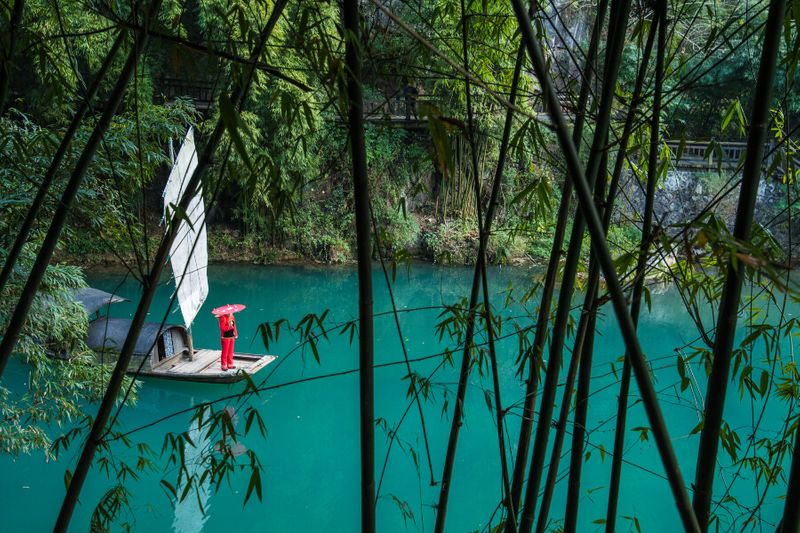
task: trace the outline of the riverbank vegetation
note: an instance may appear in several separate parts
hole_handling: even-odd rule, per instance
[[[135,400],[134,380],[121,378],[126,368],[96,366],[84,342],[86,321],[70,295],[85,283],[79,267],[114,262],[141,283],[145,303],[159,280],[172,229],[187,217],[179,206],[165,214],[160,197],[175,153],[189,127],[197,131],[200,165],[191,188],[202,189],[207,212],[210,257],[216,261],[357,263],[361,287],[359,321],[337,326],[359,347],[362,395],[361,457],[364,531],[374,531],[374,437],[370,269],[384,268],[388,285],[399,264],[415,259],[475,266],[472,289],[460,306],[448,301],[435,332],[453,342],[444,360],[460,372],[443,410],[452,422],[446,450],[414,451],[440,489],[429,521],[444,531],[467,384],[478,368],[487,374],[487,404],[494,413],[502,472],[492,531],[545,531],[567,428],[572,428],[564,531],[585,529],[574,521],[587,480],[581,480],[596,317],[612,305],[628,351],[614,368],[621,382],[610,480],[605,480],[609,513],[597,523],[615,528],[629,394],[646,407],[649,426],[634,428],[638,438],[655,442],[685,530],[776,527],[757,512],[770,490],[785,498],[784,532],[800,526],[797,366],[781,340],[796,336],[797,320],[783,315],[787,301],[798,297],[789,268],[796,260],[800,5],[785,1],[531,2],[454,2],[173,1],[136,3],[13,0],[0,5],[0,251],[3,261],[0,378],[12,353],[29,369],[27,383],[0,386],[0,451],[15,455],[84,445],[82,462],[65,476],[69,490],[56,529],[65,529],[88,470],[98,456],[112,477],[132,476],[157,462],[150,446],[141,446],[135,467],[114,460],[110,442],[137,445],[114,426],[113,405]],[[674,284],[694,324],[696,341],[675,349],[681,392],[701,397],[701,419],[690,435],[700,441],[694,484],[682,476],[694,466],[678,463],[636,329],[637,316],[651,307],[646,280],[654,276]],[[245,501],[261,494],[261,461],[251,452],[237,457],[231,450],[242,433],[266,433],[257,408],[245,402],[260,386],[249,380],[240,400],[246,428],[233,428],[231,412],[210,402],[193,415],[207,438],[222,443],[205,457],[203,479],[186,474],[184,452],[193,442],[188,433],[166,436],[161,455],[180,468],[176,479],[162,481],[171,500],[184,500],[208,478],[219,488],[237,471],[249,473]],[[487,264],[541,265],[541,278],[508,297],[532,302],[514,359],[525,394],[517,401],[501,398],[494,337],[503,329],[502,313],[490,306]],[[776,435],[723,417],[729,381],[754,402],[776,397],[786,424]],[[749,473],[757,499],[743,503],[715,486],[720,445],[730,460],[720,470]],[[309,310],[303,321],[289,328],[317,359],[329,332],[323,310]],[[119,483],[98,502],[91,526],[103,529],[118,523],[131,494]],[[424,422],[432,378],[415,374],[408,362],[408,397]],[[778,323],[764,321],[753,303],[763,292],[780,312]],[[258,327],[266,347],[290,326],[280,319]],[[723,518],[712,500],[735,509]],[[98,417],[89,403],[103,399]]]

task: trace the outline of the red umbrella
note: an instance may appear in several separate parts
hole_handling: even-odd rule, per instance
[[[225,315],[235,313],[243,310],[247,307],[242,304],[228,304],[216,308],[211,311],[215,316]]]

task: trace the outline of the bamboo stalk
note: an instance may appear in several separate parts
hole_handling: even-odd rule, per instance
[[[529,533],[532,528],[540,482],[542,477],[545,454],[548,443],[565,337],[580,257],[585,226],[584,218],[579,211],[574,218],[560,289],[555,321],[551,334],[548,364],[542,391],[541,406],[534,441],[520,530],[524,533]],[[614,0],[611,5],[610,24],[603,81],[598,110],[598,116],[586,173],[588,179],[587,186],[592,189],[597,180],[605,148],[618,71],[621,59],[631,0]],[[555,95],[544,92],[552,100],[556,100]]]
[[[580,357],[580,369],[575,412],[573,424],[573,434],[564,527],[564,533],[574,533],[577,528],[578,509],[580,489],[581,471],[584,460],[583,455],[583,446],[586,430],[586,423],[588,411],[588,403],[592,366],[596,320],[597,316],[595,306],[591,304],[587,316],[587,328]]]
[[[735,263],[735,256],[731,256],[729,262],[719,308],[713,352],[713,361],[707,388],[703,428],[701,432],[697,461],[693,507],[702,530],[707,530],[712,496],[720,434],[738,313],[738,309],[744,275],[742,265]],[[770,118],[769,111],[786,6],[786,0],[771,0],[765,28],[765,35],[756,87],[753,93],[753,106],[751,114],[746,156],[743,168],[742,181],[733,236],[739,242],[746,242],[750,236],[761,171],[761,163]]]
[[[519,510],[519,506],[524,478],[532,427],[538,381],[538,366],[537,361],[541,360],[547,335],[552,299],[555,287],[566,229],[570,214],[570,203],[573,185],[568,173],[564,181],[550,255],[544,281],[529,365],[529,374],[526,383],[526,390],[512,482],[511,496],[513,509]],[[593,27],[582,80],[572,137],[573,143],[580,148],[587,107],[599,40],[608,4],[608,0],[601,0],[598,5],[598,12]],[[533,13],[533,2],[529,11]]]
[[[643,354],[627,308],[625,297],[615,271],[614,264],[603,236],[602,224],[592,201],[592,193],[580,163],[575,145],[571,140],[563,115],[552,92],[552,87],[541,48],[534,36],[528,19],[520,0],[512,0],[512,4],[537,77],[544,86],[548,87],[551,107],[549,113],[569,170],[573,177],[580,208],[587,220],[590,237],[596,248],[596,255],[606,281],[623,338],[631,354],[633,368],[652,430],[679,512],[683,526],[687,531],[700,531],[691,506],[681,473],[649,374],[649,368]]]
[[[547,530],[549,511],[558,475],[558,471],[571,403],[572,394],[581,358],[581,351],[573,351],[564,385],[564,390],[560,407],[560,412],[556,425],[557,429],[551,453],[548,470],[536,525],[536,532],[541,533]],[[582,313],[576,335],[575,345],[582,343],[588,329],[584,322],[589,319],[587,313]]]
[[[588,396],[585,372],[587,364],[591,366],[591,348],[593,343],[597,293],[599,277],[596,261],[591,257],[587,287],[578,327],[575,336],[567,379],[564,390],[558,422],[544,491],[537,520],[537,533],[546,531],[549,510],[555,488],[563,443],[566,431],[574,382],[579,369],[580,375],[577,402],[583,396]],[[608,217],[604,217],[604,232],[608,231],[608,222],[617,191],[611,189],[605,205]],[[595,201],[598,206],[602,205],[602,199],[605,187],[605,177],[598,179],[595,185]],[[580,413],[576,404],[576,409],[572,445],[572,453],[574,456],[576,445],[575,431],[578,426],[578,417]],[[607,151],[600,166],[604,173],[607,166]],[[570,484],[575,483],[576,479],[570,468]],[[565,532],[569,522],[565,519]],[[588,358],[588,363],[583,360]]]
[[[18,31],[21,24],[25,5],[25,0],[15,0],[11,11],[7,36],[8,47],[3,50],[2,64],[0,64],[0,116],[4,111],[9,89],[11,64],[16,46],[17,36]]]
[[[374,468],[375,464],[374,431],[374,340],[370,220],[370,206],[363,115],[363,99],[361,83],[361,44],[358,0],[344,0],[342,7],[346,46],[348,117],[352,164],[357,251],[359,299],[359,367],[361,490],[361,532],[372,533],[376,530]]]
[[[481,270],[485,316],[493,383],[502,479],[504,494],[503,502],[506,508],[506,520],[512,523],[512,531],[516,531],[516,511],[511,498],[509,472],[506,450],[505,435],[503,424],[505,412],[502,406],[494,329],[492,319],[488,286],[486,262],[484,258]],[[512,106],[506,109],[505,121],[491,193],[484,226],[484,240],[488,241],[495,210],[501,186],[513,121],[514,111]],[[513,107],[516,102],[518,85],[524,58],[524,50],[520,47],[517,54],[510,92],[509,100]],[[478,198],[477,206],[481,205]],[[486,244],[483,248],[484,257]]]
[[[483,221],[481,220],[479,186],[477,182],[477,159],[472,136],[474,132],[470,85],[469,78],[465,78],[467,113],[467,128],[466,135],[470,144],[470,152],[475,183],[477,211],[476,216],[479,234],[479,248],[474,271],[470,296],[465,339],[453,412],[441,482],[434,529],[435,533],[442,533],[445,527],[447,508],[458,439],[463,417],[464,400],[469,376],[472,364],[472,347],[476,320],[475,316],[481,283],[481,273],[485,259],[485,247],[488,236],[484,232]],[[467,41],[467,24],[464,0],[461,0],[462,49],[464,70],[469,73]]]
[[[56,152],[38,188],[37,193],[19,229],[13,245],[9,251],[0,274],[0,295],[14,268],[31,229],[42,206],[62,161],[90,105],[125,39],[125,32],[120,32],[112,45],[78,109],[62,139]]]
[[[485,215],[485,221],[482,220],[480,196],[481,188],[478,175],[477,153],[473,136],[474,128],[469,77],[465,81],[466,85],[468,129],[467,133],[472,161],[476,216],[479,232],[479,245],[470,297],[464,348],[461,364],[456,398],[443,471],[435,525],[435,531],[440,532],[444,531],[449,493],[457,443],[463,416],[463,403],[472,362],[471,354],[475,327],[475,311],[478,304],[479,291],[482,284],[490,357],[492,367],[498,428],[498,441],[501,457],[501,466],[506,505],[509,510],[510,527],[515,531],[513,506],[507,497],[510,490],[508,468],[505,457],[505,444],[502,421],[503,415],[499,386],[490,304],[488,297],[488,282],[486,278],[486,248],[500,190],[513,120],[514,104],[524,55],[519,54],[516,61],[510,96],[512,105],[507,108],[504,130],[490,198]],[[465,71],[469,72],[466,37],[467,30],[464,4],[462,0],[462,40],[464,67]]]
[[[647,265],[648,252],[653,232],[652,226],[657,175],[660,120],[665,64],[667,19],[666,14],[667,4],[665,0],[658,0],[654,19],[659,26],[653,102],[653,112],[651,123],[647,186],[642,225],[642,234],[639,254],[637,260],[635,284],[632,292],[631,317],[634,327],[638,326]],[[606,520],[606,532],[611,533],[615,531],[625,436],[627,413],[627,405],[630,385],[631,369],[630,358],[627,352],[623,364],[617,414]],[[623,158],[618,155],[617,166],[621,169]]]
[[[198,161],[198,164],[188,183],[179,205],[155,254],[153,265],[143,283],[142,296],[133,317],[130,328],[111,376],[80,457],[67,489],[54,530],[58,532],[66,531],[84,482],[92,463],[94,455],[103,438],[108,420],[121,387],[124,376],[153,298],[170,249],[181,223],[180,213],[185,211],[198,188],[205,172],[212,165],[214,153],[223,135],[224,125],[220,117]],[[288,0],[279,0],[275,5],[269,19],[259,37],[259,41],[251,57],[254,61],[261,55],[267,40]],[[235,88],[230,99],[235,106],[239,106],[244,100],[249,88],[254,70],[252,66],[247,72],[243,85]]]
[[[573,347],[573,355],[568,372],[551,457],[537,524],[537,533],[546,529],[549,510],[556,483],[570,405],[573,387],[578,367],[582,360],[587,332],[590,327],[589,318],[593,313],[599,278],[597,263],[592,260],[589,270],[589,276],[586,295]],[[610,223],[629,138],[632,131],[655,37],[657,25],[655,16],[649,30],[629,109],[620,142],[620,146],[606,199],[603,223],[604,232],[608,231]]]

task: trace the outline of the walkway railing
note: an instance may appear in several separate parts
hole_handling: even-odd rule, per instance
[[[746,142],[720,141],[685,141],[680,159],[677,159],[681,144],[680,140],[671,140],[666,143],[673,153],[673,163],[677,169],[707,169],[712,170],[720,167],[724,169],[732,169],[738,166],[746,150]],[[764,162],[768,166],[771,162],[771,156]],[[766,147],[765,154],[770,150]]]
[[[215,95],[215,90],[214,83],[209,81],[162,77],[155,80],[155,92],[163,95],[164,101],[170,101],[179,97],[192,99],[197,110],[203,113],[212,107]]]

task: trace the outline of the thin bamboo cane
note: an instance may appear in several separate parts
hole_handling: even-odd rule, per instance
[[[451,424],[441,482],[434,529],[435,533],[442,533],[445,527],[447,508],[458,439],[463,417],[464,400],[469,376],[472,364],[472,351],[476,317],[475,316],[481,283],[481,274],[485,261],[485,251],[488,235],[484,230],[480,206],[480,189],[477,173],[478,165],[473,136],[474,128],[470,84],[469,78],[465,78],[467,113],[467,130],[466,135],[469,145],[475,186],[476,216],[479,234],[479,249],[473,276],[465,335],[465,339]],[[464,0],[461,0],[462,48],[464,71],[469,72],[467,40],[467,24]],[[493,213],[491,205],[489,210]]]
[[[38,188],[37,193],[33,200],[19,229],[13,245],[9,251],[0,274],[0,295],[14,268],[31,229],[39,213],[62,161],[73,139],[101,84],[108,72],[115,58],[125,39],[125,32],[120,32],[113,43],[93,81],[88,88],[85,97],[81,103],[61,141],[57,150]]]
[[[370,205],[364,132],[363,101],[361,82],[361,42],[359,22],[359,0],[344,0],[342,7],[346,46],[348,117],[352,164],[357,250],[359,300],[359,370],[361,489],[361,532],[372,533],[376,530],[375,478],[374,473],[375,460],[374,437],[374,338],[370,219]]]
[[[577,528],[578,509],[580,489],[581,471],[583,463],[583,447],[586,430],[586,426],[594,344],[596,329],[597,307],[591,304],[587,317],[587,330],[585,334],[580,359],[580,368],[575,412],[573,424],[573,434],[564,527],[564,533],[574,533]]]
[[[529,533],[532,528],[550,430],[567,325],[569,317],[585,227],[584,218],[579,211],[574,220],[559,295],[554,326],[551,333],[549,357],[542,393],[541,407],[537,424],[525,498],[523,505],[520,531]],[[600,102],[591,150],[587,165],[588,187],[593,188],[597,180],[601,161],[604,157],[607,134],[609,128],[611,111],[622,52],[631,0],[616,0],[611,3],[610,26]],[[556,100],[555,95],[548,95],[552,100]],[[614,26],[620,31],[613,31]]]
[[[694,510],[703,531],[707,530],[725,400],[742,286],[745,271],[732,254],[729,262],[719,308],[714,345],[712,366],[707,388],[703,428],[701,432],[694,486],[695,490],[693,502]],[[786,0],[771,0],[767,20],[758,76],[754,92],[746,154],[742,176],[742,183],[733,234],[737,241],[746,242],[750,236],[761,170],[761,163],[770,118],[769,111],[786,6]]]
[[[481,271],[485,316],[493,383],[495,405],[502,478],[504,493],[504,504],[506,508],[506,520],[512,523],[512,531],[516,531],[516,513],[510,495],[510,480],[506,452],[505,433],[503,424],[505,411],[502,406],[494,331],[492,319],[488,286],[486,263],[484,258]],[[506,111],[505,121],[491,193],[484,226],[483,238],[488,242],[495,210],[501,187],[514,115],[513,107],[509,107]],[[524,49],[520,48],[517,54],[510,92],[509,100],[512,106],[516,103],[518,85],[524,58]],[[479,199],[476,205],[480,206]],[[485,256],[485,244],[483,248]]]
[[[499,390],[499,378],[497,374],[497,356],[494,346],[494,336],[491,321],[491,311],[488,299],[488,282],[486,278],[486,247],[499,195],[511,126],[513,105],[509,108],[506,118],[500,150],[500,155],[492,186],[492,192],[486,212],[486,221],[482,219],[480,195],[481,188],[478,170],[479,166],[474,136],[474,122],[469,78],[466,78],[467,114],[467,139],[472,162],[474,191],[475,195],[475,212],[478,225],[478,257],[476,258],[469,303],[469,312],[455,404],[453,408],[453,415],[447,447],[434,529],[437,533],[444,531],[448,500],[457,443],[462,421],[467,382],[472,364],[471,352],[475,329],[475,311],[478,304],[479,291],[482,283],[484,298],[484,310],[489,338],[489,350],[494,379],[495,399],[498,416],[498,437],[500,449],[504,492],[508,495],[510,489],[508,471],[508,467],[505,461],[505,443],[502,426],[502,407]],[[467,53],[467,26],[464,4],[461,0],[462,24],[462,39],[464,70],[469,72],[469,63]],[[512,102],[516,95],[516,87],[519,81],[522,56],[515,66],[515,76],[512,86]],[[512,526],[512,530],[516,532],[516,527]]]
[[[212,165],[214,153],[223,135],[224,125],[220,117],[199,159],[198,164],[187,185],[186,190],[162,240],[155,254],[153,265],[143,283],[142,296],[133,317],[129,331],[121,349],[120,354],[114,369],[78,462],[69,484],[54,530],[58,532],[66,531],[84,482],[92,463],[94,455],[102,440],[108,420],[122,385],[123,379],[154,295],[170,249],[181,223],[180,213],[185,211],[199,186],[205,172]],[[262,53],[267,40],[288,0],[279,0],[275,5],[269,19],[259,37],[258,43],[251,57],[255,61]],[[242,85],[235,88],[231,96],[231,102],[236,106],[240,106],[248,92],[254,70],[251,66]]]
[[[537,77],[541,84],[551,89],[547,96],[551,99],[550,117],[569,170],[573,177],[580,208],[587,220],[590,237],[596,248],[596,254],[606,281],[623,338],[632,355],[633,368],[656,443],[685,529],[689,531],[700,531],[691,506],[679,466],[672,447],[656,394],[649,376],[649,369],[640,346],[628,311],[624,293],[616,275],[614,264],[604,238],[601,221],[593,204],[591,190],[581,167],[576,148],[572,142],[562,113],[552,92],[552,86],[541,49],[530,27],[530,22],[520,0],[512,0],[512,4]]]
[[[571,399],[572,389],[584,348],[587,330],[590,326],[588,320],[595,304],[598,276],[596,261],[592,261],[583,309],[575,337],[572,361],[571,359],[566,381],[556,435],[551,454],[551,458],[537,522],[537,533],[546,529],[550,503],[554,493]],[[604,231],[607,232],[610,225],[613,208],[617,193],[617,188],[621,174],[629,138],[632,131],[641,93],[644,87],[644,82],[658,25],[655,16],[649,30],[629,109],[620,142],[620,148],[606,199],[603,223]]]
[[[657,175],[660,117],[665,65],[667,22],[666,18],[667,0],[658,0],[654,18],[659,26],[653,104],[653,113],[651,124],[647,186],[642,225],[642,235],[636,270],[636,281],[632,292],[631,317],[634,327],[637,327],[641,307],[648,253],[653,231],[652,226]],[[627,408],[631,371],[630,357],[626,354],[623,365],[618,403],[614,445],[606,520],[606,532],[611,533],[615,531],[625,436],[627,413]],[[623,158],[618,156],[616,165],[621,169]]]
[[[596,296],[599,278],[596,261],[591,257],[588,280],[584,302],[574,342],[567,379],[564,390],[555,438],[551,453],[551,458],[537,521],[536,533],[546,531],[550,506],[555,489],[562,448],[565,435],[575,379],[580,368],[579,395],[587,395],[584,358],[588,358],[591,366],[591,353],[587,355],[589,344],[593,342],[594,332],[594,318],[596,307]],[[605,178],[604,176],[595,183],[595,201],[598,206],[603,205],[602,200],[605,187]],[[606,214],[610,213],[616,198],[616,191],[612,188],[606,201]],[[579,412],[576,405],[576,420],[573,431],[573,454],[575,447],[575,432]],[[607,151],[603,156],[601,168],[604,175],[607,164]],[[604,233],[608,228],[608,222],[604,216]],[[573,470],[570,470],[570,481],[574,482]],[[564,522],[567,528],[568,521]]]
[[[785,501],[784,511],[781,523],[777,529],[777,533],[797,533],[800,529],[800,429],[795,429],[795,442],[789,476],[787,483],[787,490]]]
[[[570,203],[573,185],[568,174],[564,181],[550,255],[543,285],[531,354],[519,437],[512,481],[512,505],[518,512],[527,461],[531,434],[538,381],[538,362],[542,357],[546,340],[552,302],[567,225],[570,213]],[[590,80],[593,75],[599,40],[608,4],[607,0],[601,0],[598,5],[597,14],[593,28],[580,91],[572,138],[574,144],[580,148],[590,90]],[[534,3],[530,9],[532,13]]]
[[[567,376],[564,382],[564,388],[558,421],[556,423],[556,433],[551,453],[549,466],[537,519],[536,532],[541,533],[547,530],[548,524],[549,511],[558,476],[558,471],[571,403],[572,394],[582,354],[581,350],[574,350],[569,366]],[[589,314],[584,312],[581,316],[576,335],[575,346],[582,345],[588,329]]]

